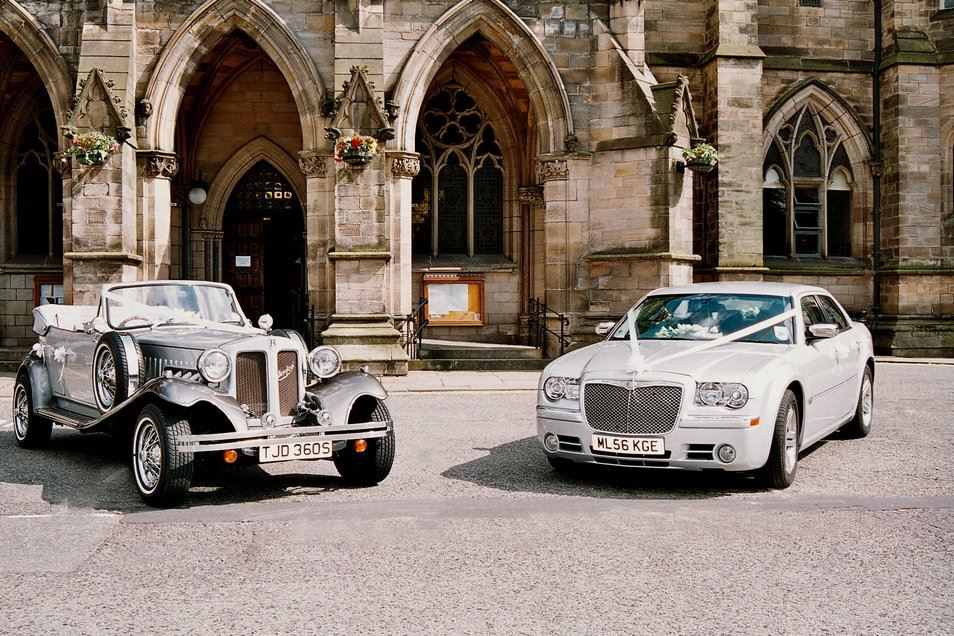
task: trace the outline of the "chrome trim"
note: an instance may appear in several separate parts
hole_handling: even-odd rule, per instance
[[[351,425],[291,427],[183,436],[178,441],[177,448],[182,451],[199,452],[278,445],[291,442],[332,441],[385,437],[392,428],[392,421],[378,421]]]

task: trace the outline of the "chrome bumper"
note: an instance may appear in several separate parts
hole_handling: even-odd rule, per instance
[[[292,442],[305,443],[324,441],[343,441],[355,439],[368,439],[385,437],[392,428],[392,421],[379,421],[356,424],[325,426],[285,427],[265,429],[260,428],[242,431],[182,436],[177,443],[177,450],[185,452],[205,452],[279,445]]]

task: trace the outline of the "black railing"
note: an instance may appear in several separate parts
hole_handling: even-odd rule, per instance
[[[569,321],[565,314],[558,313],[549,308],[545,303],[536,298],[530,298],[529,303],[529,317],[528,324],[530,344],[541,349],[544,358],[549,358],[549,346],[550,336],[556,339],[559,346],[559,355],[563,355],[570,343],[567,333]],[[559,331],[552,329],[547,322],[550,318],[558,320],[559,326]]]
[[[321,332],[325,325],[323,324],[324,318],[318,315],[313,304],[309,308],[303,324],[303,335],[306,340],[309,347],[313,348],[321,344]]]
[[[404,343],[406,351],[410,359],[417,359],[419,354],[423,338],[423,331],[428,325],[428,320],[424,314],[424,309],[428,303],[428,299],[422,299],[414,311],[408,315],[402,330],[404,335]]]

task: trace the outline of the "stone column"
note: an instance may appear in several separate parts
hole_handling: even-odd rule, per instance
[[[534,222],[543,210],[544,198],[544,188],[540,186],[519,187],[518,194],[521,205],[521,228],[520,293],[521,305],[519,319],[519,336],[522,342],[526,344],[529,338],[528,322],[529,318],[529,300],[537,295],[534,284],[539,275],[538,257],[543,256],[545,252],[535,242]]]
[[[420,154],[402,151],[387,151],[390,172],[388,204],[388,234],[391,247],[391,259],[388,286],[391,293],[390,303],[392,316],[397,320],[406,318],[413,310],[412,287],[412,243],[411,182],[420,171]]]
[[[307,272],[309,303],[314,309],[318,323],[312,327],[323,331],[327,326],[334,309],[334,271],[327,256],[334,246],[334,166],[333,157],[325,151],[310,150],[299,153],[299,165],[306,178],[306,200],[305,204],[306,220]]]
[[[142,163],[142,176],[140,196],[143,228],[142,229],[143,278],[147,280],[166,279],[170,277],[173,245],[171,233],[172,223],[172,191],[170,179],[178,172],[178,159],[175,153],[156,151],[140,151],[138,157]]]
[[[762,100],[761,81],[763,52],[759,49],[757,22],[758,2],[754,0],[711,0],[708,37],[710,48],[703,61],[703,83],[705,87],[704,135],[722,154],[717,170],[703,178],[707,181],[708,236],[710,260],[707,264],[715,278],[759,278],[762,272],[762,201],[761,194]]]

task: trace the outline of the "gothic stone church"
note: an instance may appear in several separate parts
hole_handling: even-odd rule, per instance
[[[226,281],[235,287],[250,318],[269,311],[279,326],[293,326],[340,347],[347,360],[396,374],[406,371],[405,321],[427,297],[428,339],[526,344],[531,320],[543,304],[554,332],[562,314],[573,345],[593,341],[593,324],[620,316],[642,293],[659,286],[700,281],[748,279],[816,283],[831,289],[851,313],[870,321],[880,351],[909,355],[954,355],[954,3],[949,0],[330,0],[48,1],[2,0],[0,12],[0,347],[12,354],[31,346],[31,308],[41,302],[95,303],[102,282],[170,278]],[[63,154],[72,133],[104,132],[120,141],[119,151],[93,166]],[[357,133],[376,138],[377,152],[364,166],[335,161],[335,140]],[[704,139],[722,153],[715,171],[688,171],[681,151]]]

